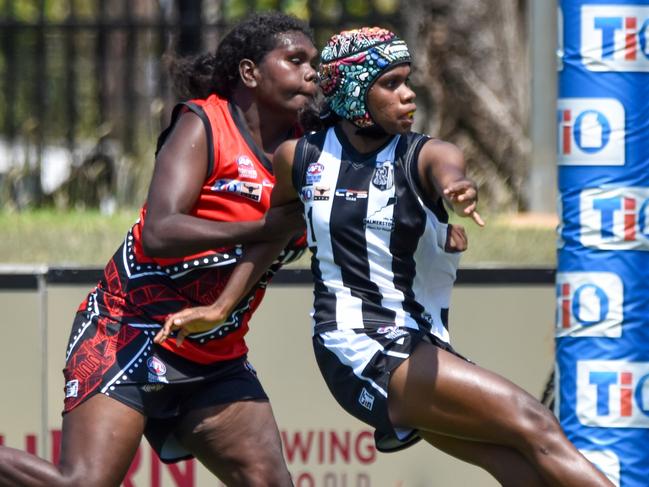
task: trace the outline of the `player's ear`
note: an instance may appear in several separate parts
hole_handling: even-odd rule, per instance
[[[239,64],[239,72],[242,82],[246,87],[251,88],[255,88],[257,85],[257,75],[258,73],[256,64],[252,60],[248,59],[242,59]]]

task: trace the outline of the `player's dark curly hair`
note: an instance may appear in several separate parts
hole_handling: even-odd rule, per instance
[[[249,59],[256,63],[260,62],[266,54],[277,46],[277,34],[295,31],[304,33],[313,43],[313,34],[307,23],[287,14],[272,11],[252,15],[237,24],[220,42],[215,52],[189,57],[172,58],[168,61],[173,84],[177,95],[182,99],[205,98],[214,93],[226,98],[231,95],[239,80],[239,64],[242,59]]]

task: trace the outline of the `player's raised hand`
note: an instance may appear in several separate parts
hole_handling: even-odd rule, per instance
[[[476,185],[472,180],[464,178],[449,184],[443,191],[445,197],[452,206],[454,211],[461,217],[471,217],[475,223],[482,227],[485,225],[484,221],[477,211],[478,193]]]

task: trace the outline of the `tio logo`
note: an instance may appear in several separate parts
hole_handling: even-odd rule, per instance
[[[578,361],[577,366],[577,401],[576,410],[580,423],[586,426],[632,428],[649,428],[649,362],[638,362],[594,360],[595,361]]]
[[[643,187],[619,187],[617,188],[591,188],[583,190],[580,194],[580,240],[583,246],[609,250],[638,250],[649,251],[649,188]]]
[[[620,337],[622,333],[623,311],[623,283],[618,275],[608,272],[559,272],[556,277],[557,305],[556,336],[560,337],[564,336],[579,337]]]
[[[587,69],[595,71],[649,71],[649,6],[591,6],[582,6],[581,25],[581,53],[582,59]]]
[[[625,165],[625,111],[623,106],[618,100],[609,98],[563,98],[558,100],[557,120],[558,164],[563,165]]]

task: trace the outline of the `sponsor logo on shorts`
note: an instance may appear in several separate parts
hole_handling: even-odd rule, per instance
[[[78,396],[79,388],[79,381],[75,379],[76,380],[71,380],[66,383],[65,388],[65,397],[67,398],[72,397],[76,397]]]
[[[145,384],[141,386],[141,390],[147,393],[156,392],[160,391],[161,390],[165,387],[164,384],[156,383],[158,384]]]
[[[424,312],[421,316],[431,327],[435,325],[433,317],[429,312]]]
[[[395,326],[391,326],[389,327],[381,327],[377,329],[377,333],[384,335],[389,339],[395,339],[410,334],[402,328]]]
[[[148,378],[149,382],[168,382],[165,376],[167,369],[165,364],[161,360],[154,356],[152,356],[147,359],[147,367],[149,371]]]
[[[359,397],[359,402],[362,406],[371,411],[373,408],[374,400],[374,396],[368,392],[365,388],[363,388]]]

